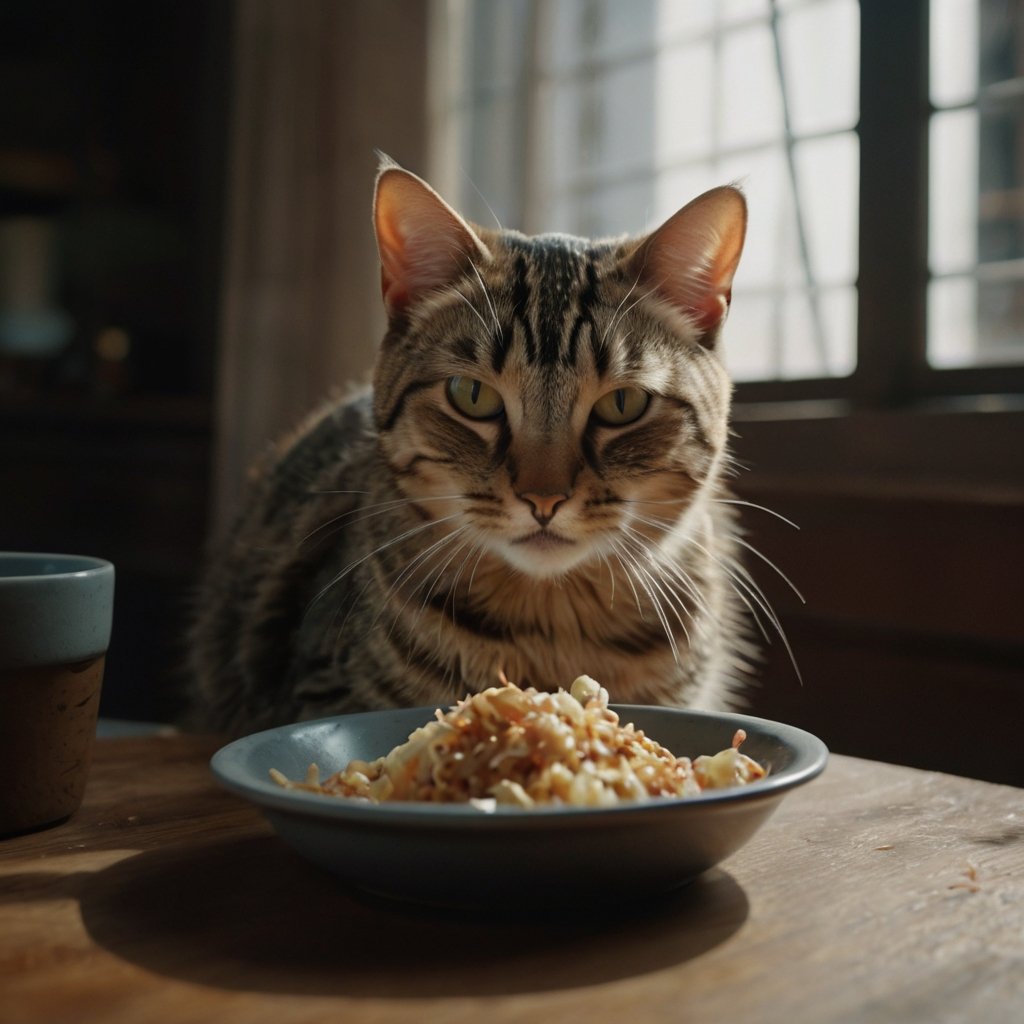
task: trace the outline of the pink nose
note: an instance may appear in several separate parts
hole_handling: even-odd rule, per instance
[[[529,492],[524,492],[518,496],[530,504],[533,516],[541,526],[545,526],[551,521],[559,507],[569,498],[568,494],[561,493],[551,494],[541,494]]]

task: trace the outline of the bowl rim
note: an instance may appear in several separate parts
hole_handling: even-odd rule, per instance
[[[501,806],[487,812],[469,804],[438,804],[396,801],[376,804],[281,787],[269,778],[254,778],[246,763],[250,754],[276,740],[291,738],[302,732],[328,729],[363,718],[400,715],[412,719],[422,715],[421,726],[433,718],[436,706],[352,713],[299,722],[263,730],[228,742],[212,755],[209,768],[221,786],[269,811],[328,821],[369,824],[381,827],[498,828],[533,826],[627,824],[640,815],[694,813],[705,807],[745,804],[756,800],[775,799],[818,776],[826,768],[829,752],[823,740],[797,726],[736,712],[713,712],[645,705],[610,704],[611,708],[626,722],[631,712],[641,711],[695,720],[709,720],[774,739],[792,752],[793,761],[777,773],[743,786],[715,790],[692,796],[626,802],[608,807],[546,806],[527,808]]]

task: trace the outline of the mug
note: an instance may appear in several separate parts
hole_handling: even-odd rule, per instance
[[[110,561],[86,556],[38,553],[0,552],[0,838],[63,822],[80,807],[91,763],[105,659],[112,628],[115,570]]]

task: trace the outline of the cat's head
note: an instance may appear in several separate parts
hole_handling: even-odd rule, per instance
[[[386,161],[378,177],[374,213],[389,327],[374,370],[374,402],[382,452],[403,490],[423,516],[462,529],[467,541],[535,577],[555,577],[591,561],[635,558],[639,543],[656,543],[666,531],[684,529],[720,471],[725,454],[731,385],[720,358],[719,340],[745,235],[746,204],[735,187],[716,188],[691,202],[655,231],[641,238],[593,242],[561,235],[529,236],[473,226],[451,209],[426,182]]]

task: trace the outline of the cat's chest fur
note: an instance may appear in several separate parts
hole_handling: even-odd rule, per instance
[[[733,188],[708,192],[644,239],[596,243],[547,235],[537,239],[471,227],[415,176],[387,164],[379,177],[375,213],[389,328],[378,356],[372,391],[323,407],[267,457],[237,523],[215,556],[205,579],[191,642],[196,718],[204,726],[237,732],[299,719],[373,708],[446,704],[506,677],[521,685],[557,689],[584,672],[598,678],[616,702],[721,707],[731,703],[750,654],[742,613],[747,585],[738,564],[734,520],[724,487],[730,384],[717,351],[745,226],[745,204]]]

